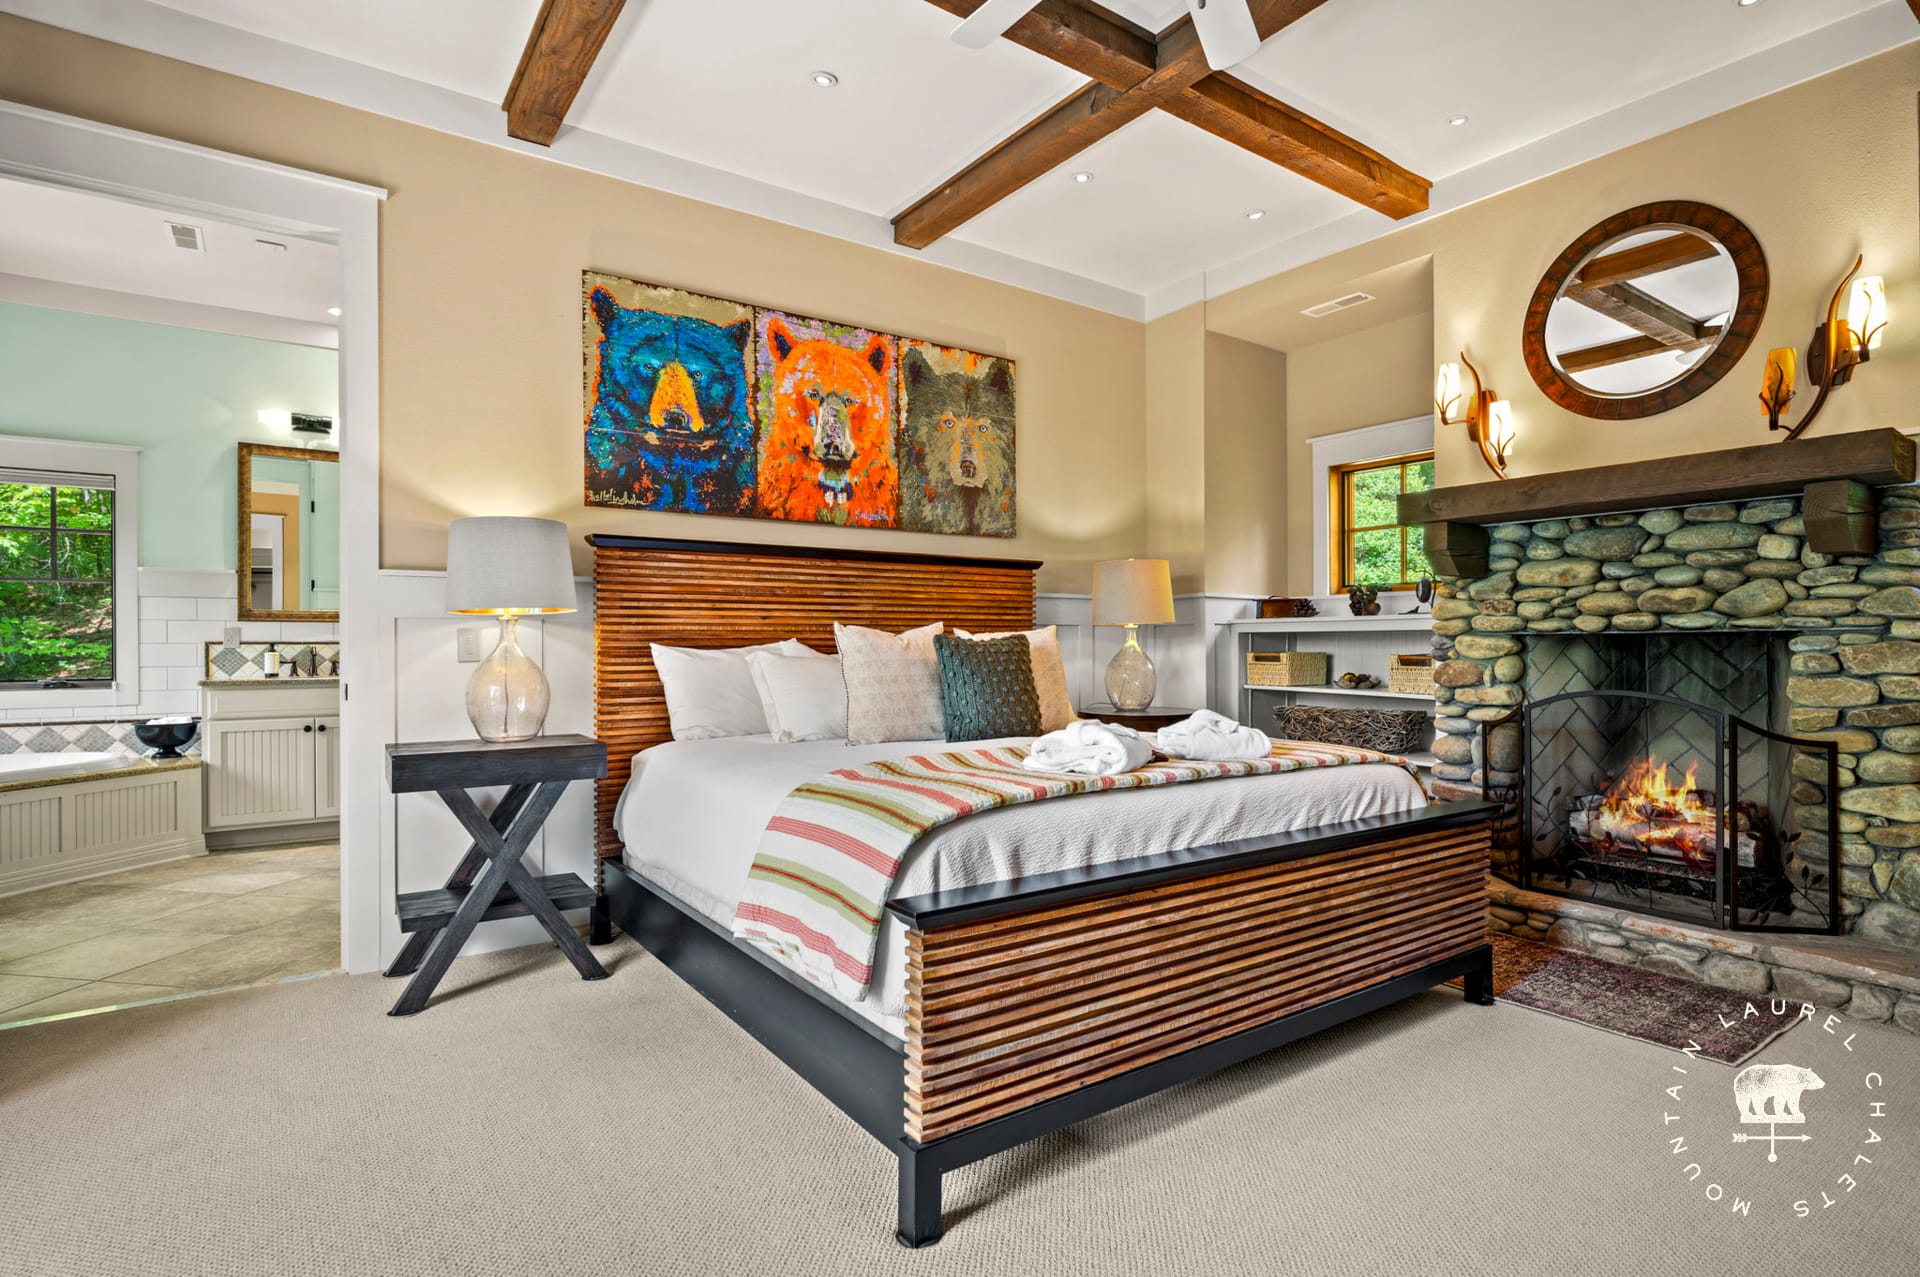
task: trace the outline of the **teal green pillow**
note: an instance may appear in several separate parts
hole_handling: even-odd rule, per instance
[[[964,639],[941,633],[934,641],[946,719],[946,739],[951,742],[1042,734],[1042,718],[1032,665],[1032,647],[1023,633],[990,639]]]

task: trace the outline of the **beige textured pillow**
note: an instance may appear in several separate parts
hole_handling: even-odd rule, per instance
[[[835,637],[847,690],[847,741],[851,745],[901,741],[945,740],[944,705],[933,639],[943,628],[940,622],[899,634],[835,623]]]
[[[1061,730],[1074,720],[1075,713],[1071,704],[1056,627],[1051,625],[1030,631],[976,634],[957,628],[952,632],[959,638],[988,639],[1004,637],[1009,633],[1019,633],[1028,639],[1032,649],[1033,675],[1040,706],[1043,733]]]

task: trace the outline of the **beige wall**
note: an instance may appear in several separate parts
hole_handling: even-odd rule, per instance
[[[1285,469],[1287,474],[1285,512],[1285,570],[1282,591],[1290,596],[1316,593],[1319,564],[1315,562],[1314,481],[1311,439],[1414,417],[1430,411],[1431,385],[1426,369],[1433,338],[1433,315],[1415,315],[1343,337],[1298,348],[1287,355]]]
[[[1147,510],[1147,544],[1140,554],[1169,560],[1176,593],[1197,592],[1205,587],[1206,523],[1206,333],[1203,308],[1195,304],[1154,321],[1145,327],[1146,396],[1144,492]]]
[[[1205,588],[1208,592],[1264,596],[1280,591],[1285,571],[1289,400],[1291,357],[1280,352],[1211,332],[1205,338]]]
[[[529,514],[565,519],[577,533],[596,531],[1043,558],[1042,589],[1086,590],[1092,561],[1145,552],[1143,328],[1141,324],[916,261],[0,15],[0,98],[389,188],[381,222],[382,564],[398,569],[443,566],[447,520],[469,514]],[[1018,537],[1004,540],[851,530],[585,508],[582,504],[582,425],[579,272],[586,267],[1012,356],[1018,364]]]
[[[1916,140],[1916,95],[1920,93],[1920,44],[1913,44],[1208,302],[1208,325],[1219,332],[1258,332],[1289,307],[1337,295],[1353,282],[1430,255],[1434,316],[1386,324],[1319,347],[1289,348],[1288,590],[1304,592],[1312,578],[1310,476],[1304,470],[1308,437],[1430,411],[1432,369],[1464,348],[1499,394],[1512,402],[1518,440],[1511,472],[1529,475],[1767,442],[1769,435],[1755,399],[1768,347],[1804,346],[1839,278],[1859,252],[1887,282],[1891,326],[1885,348],[1824,408],[1816,434],[1880,427],[1920,428],[1920,150]],[[1568,243],[1598,220],[1636,204],[1677,197],[1719,205],[1748,223],[1767,256],[1773,280],[1767,314],[1752,347],[1723,381],[1686,406],[1639,421],[1604,423],[1569,413],[1548,401],[1527,372],[1520,351],[1521,316],[1543,271]],[[1463,430],[1442,429],[1435,443],[1439,483],[1452,485],[1491,478]]]

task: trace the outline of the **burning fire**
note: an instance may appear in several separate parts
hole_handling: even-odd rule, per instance
[[[1637,760],[1586,815],[1584,835],[1618,850],[1673,856],[1710,866],[1716,852],[1715,815],[1706,795],[1697,787],[1697,763],[1689,767],[1676,786],[1672,767],[1655,757]]]

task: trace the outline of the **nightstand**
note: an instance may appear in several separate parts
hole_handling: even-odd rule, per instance
[[[473,840],[442,889],[399,894],[396,904],[402,931],[411,934],[386,976],[414,976],[388,1014],[402,1017],[420,1012],[475,927],[482,921],[532,914],[586,981],[608,976],[560,911],[593,905],[595,890],[575,874],[554,874],[535,879],[522,862],[524,851],[572,780],[601,778],[606,775],[606,748],[600,741],[582,735],[556,735],[509,743],[466,740],[387,745],[387,778],[392,793],[435,791]],[[504,785],[509,788],[490,815],[482,811],[469,791]]]
[[[1126,711],[1107,705],[1087,705],[1076,708],[1077,717],[1126,726],[1137,731],[1154,731],[1186,719],[1198,711],[1192,708],[1168,706],[1151,706],[1141,711]]]

